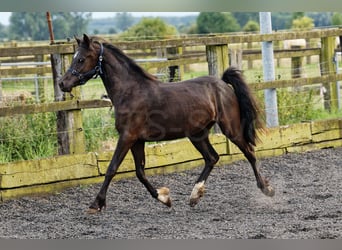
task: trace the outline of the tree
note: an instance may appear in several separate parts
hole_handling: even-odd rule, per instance
[[[210,12],[201,12],[197,18],[197,29],[198,33],[203,34],[212,33],[216,33],[235,32],[240,30],[240,26],[237,22],[235,18],[230,14],[232,13]]]
[[[10,39],[23,40],[49,40],[49,34],[45,12],[13,12],[10,17],[10,22],[9,29]],[[56,39],[61,39],[86,32],[87,26],[92,13],[76,12],[60,12],[58,13],[51,13],[54,30],[54,34]]]
[[[288,12],[274,12],[276,13],[272,13],[271,17],[272,21],[272,28],[275,30],[289,29],[291,27],[292,23],[292,13]]]
[[[310,12],[306,14],[308,15],[307,16],[313,19],[315,27],[330,26],[331,24],[331,22],[332,12]]]
[[[168,25],[160,18],[142,18],[140,22],[130,28],[121,34],[121,38],[123,38],[126,40],[154,40],[167,38],[169,36],[173,36],[177,35],[177,30],[174,26],[170,25]]]
[[[134,17],[130,14],[125,12],[121,13],[117,13],[115,16],[115,20],[116,28],[117,28],[122,31],[124,31],[126,30],[133,25],[134,21]]]
[[[70,27],[70,31],[69,36],[76,35],[74,34],[80,35],[86,32],[88,24],[91,18],[91,13],[87,12],[70,12],[69,14],[70,16],[68,20],[69,22]]]
[[[30,13],[28,12],[13,12],[10,17],[10,22],[9,29],[10,39],[21,40],[48,40],[49,37],[45,13],[37,12]]]
[[[0,40],[2,40],[6,38],[7,38],[8,33],[7,30],[6,26],[4,26],[4,25],[0,23]]]
[[[332,25],[342,25],[342,14],[340,13],[335,12],[332,17]]]
[[[259,12],[232,12],[232,14],[237,21],[241,27],[243,27],[250,21],[254,21],[258,23],[259,21]],[[273,13],[272,14],[273,16]]]
[[[292,15],[292,20],[299,19],[305,16],[305,13],[303,12],[294,12]]]
[[[248,32],[255,32],[260,30],[260,27],[258,22],[251,20],[247,22],[243,28],[243,31]]]
[[[314,26],[314,20],[312,18],[305,16],[301,17],[297,19],[294,19],[292,22],[292,28],[295,29],[306,29],[313,28]]]

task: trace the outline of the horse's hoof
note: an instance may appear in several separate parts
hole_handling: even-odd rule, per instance
[[[89,209],[85,212],[88,214],[95,214],[101,212],[101,210],[99,207],[98,209],[94,208],[87,208]]]
[[[198,203],[200,199],[199,198],[195,199],[190,198],[190,203],[188,204],[192,207],[194,207],[196,204],[197,206],[197,202]]]
[[[190,206],[193,207],[198,203],[200,199],[204,194],[205,190],[204,181],[197,183],[196,184],[193,189],[190,198]]]
[[[171,200],[169,194],[169,189],[165,187],[161,187],[163,188],[157,189],[158,196],[157,197],[158,200],[167,206],[170,207],[172,206]]]
[[[97,197],[94,202],[90,205],[87,211],[88,214],[93,214],[101,212],[102,210],[106,208],[106,201],[105,199],[101,199]]]
[[[262,191],[266,196],[273,197],[275,195],[275,191],[272,186],[268,186],[270,185],[267,186],[262,189]]]

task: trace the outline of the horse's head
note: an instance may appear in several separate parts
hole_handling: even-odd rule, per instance
[[[70,67],[58,83],[62,91],[66,92],[70,92],[72,89],[74,87],[85,84],[90,78],[96,77],[100,74],[102,74],[102,66],[103,48],[102,44],[98,42],[93,42],[85,33],[82,40],[76,37],[75,38],[78,44],[78,47],[75,53]]]

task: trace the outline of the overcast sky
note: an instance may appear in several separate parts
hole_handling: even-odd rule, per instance
[[[129,12],[134,16],[178,16],[195,15],[199,13],[197,12]],[[95,18],[115,17],[115,12],[92,12],[92,17]],[[0,23],[7,25],[9,24],[9,18],[11,14],[11,12],[0,12]]]

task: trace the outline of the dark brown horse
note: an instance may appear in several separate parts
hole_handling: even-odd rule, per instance
[[[213,125],[217,123],[222,131],[244,154],[252,166],[256,179],[257,185],[266,196],[274,196],[274,191],[265,178],[261,175],[256,163],[254,148],[256,140],[256,126],[259,121],[256,104],[240,72],[234,68],[230,68],[225,71],[221,79],[211,76],[205,76],[177,83],[163,83],[159,81],[152,75],[146,72],[131,59],[115,46],[101,39],[84,35],[82,40],[77,38],[78,48],[73,58],[70,68],[60,80],[59,85],[64,92],[70,92],[73,87],[84,84],[90,79],[99,75],[115,108],[115,124],[120,136],[112,159],[108,167],[103,184],[95,200],[90,206],[89,212],[97,212],[106,206],[106,195],[108,187],[118,168],[130,149],[134,158],[137,176],[153,197],[170,207],[171,201],[168,188],[164,187],[157,189],[149,183],[145,175],[145,157],[144,148],[145,142],[150,141],[170,140],[179,138],[188,137],[197,150],[202,154],[205,162],[204,168],[196,182],[190,197],[190,206],[195,206],[204,193],[204,185],[214,165],[220,157],[209,142],[208,135]]]

